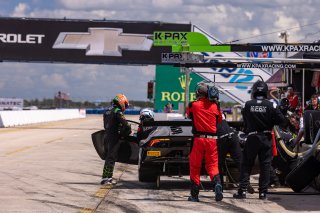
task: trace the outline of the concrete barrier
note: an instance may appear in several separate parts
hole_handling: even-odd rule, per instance
[[[86,113],[85,109],[55,109],[53,110],[32,110],[10,111],[0,111],[0,127],[10,127],[22,125],[38,123],[45,122],[56,121],[69,119],[84,118],[86,117]]]
[[[86,110],[86,114],[101,114],[105,113],[106,109],[107,108],[89,108],[87,109]],[[139,115],[140,111],[140,109],[126,109],[124,112],[125,115]]]
[[[176,113],[155,113],[155,119],[156,121],[167,120],[183,119],[184,119],[184,116],[182,114]]]

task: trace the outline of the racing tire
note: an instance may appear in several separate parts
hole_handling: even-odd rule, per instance
[[[320,172],[320,151],[315,151],[315,153],[312,149],[311,152],[307,153],[306,155],[299,159],[299,162],[297,166],[288,174],[286,178],[286,182],[295,192],[299,192],[303,190],[306,186],[311,185],[315,182],[313,181],[319,176]]]
[[[305,142],[308,144],[312,144],[314,141],[316,135],[320,127],[320,112],[315,110],[306,110],[304,113],[304,119],[305,135],[304,133]]]
[[[320,175],[318,175],[314,180],[314,181],[312,185],[313,188],[320,192]]]
[[[140,164],[138,172],[138,177],[140,182],[156,182],[158,177],[158,172],[156,168],[157,167],[147,166],[141,166]]]
[[[315,177],[313,182],[312,187],[320,192],[320,173],[316,176],[318,177]],[[315,156],[318,162],[320,162],[320,152],[319,150],[316,154],[315,152]]]

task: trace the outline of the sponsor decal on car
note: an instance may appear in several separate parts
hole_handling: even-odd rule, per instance
[[[161,151],[147,151],[147,156],[152,157],[157,157],[161,156]]]

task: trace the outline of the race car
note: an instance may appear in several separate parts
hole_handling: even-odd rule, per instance
[[[191,129],[192,127],[191,120],[186,119],[184,120],[162,121],[147,122],[143,125],[147,127],[149,126],[156,127],[154,131],[146,138],[139,142],[140,149],[139,150],[139,156],[138,169],[139,181],[144,182],[156,182],[158,188],[160,184],[160,176],[166,175],[167,176],[180,176],[189,175],[189,155],[192,144],[192,136]]]
[[[148,136],[140,140],[137,139],[134,134],[120,141],[121,145],[118,154],[118,162],[138,165],[138,178],[140,182],[155,182],[157,187],[160,188],[160,176],[184,176],[189,175],[189,156],[193,140],[192,127],[192,123],[190,119],[175,119],[177,120],[153,121],[144,122],[142,128],[153,129]],[[92,140],[97,152],[102,159],[104,159],[105,152],[104,143],[104,129],[93,134],[92,135]],[[227,157],[226,162],[228,179],[234,182],[238,182],[239,172],[236,168],[236,166],[231,158]],[[242,122],[229,122],[229,125],[233,126],[237,134],[236,128],[241,130]],[[130,120],[126,120],[133,126],[137,126],[139,123]],[[200,174],[205,175],[206,173],[204,166]],[[241,137],[240,143],[244,143],[245,137]],[[258,165],[253,170],[256,174],[258,171]]]
[[[118,162],[133,164],[137,164],[139,181],[144,182],[155,182],[157,187],[160,188],[160,176],[182,176],[189,175],[189,155],[192,144],[192,124],[190,119],[181,119],[180,120],[156,121],[145,122],[142,127],[153,127],[153,131],[146,138],[138,141],[136,136],[130,136],[121,142],[121,144],[118,155]],[[294,174],[290,174],[308,158],[312,157],[316,168],[310,172],[308,168],[307,171],[310,175],[307,185],[312,184],[313,187],[320,190],[320,132],[317,140],[316,135],[319,128],[320,112],[305,113],[306,133],[305,141],[300,149],[295,151],[291,150],[289,143],[293,136],[291,132],[276,125],[274,129],[276,139],[276,143],[278,154],[273,161],[273,165],[276,170],[282,184],[286,184]],[[236,168],[230,156],[225,163],[227,170],[227,174],[228,179],[235,183],[238,182],[239,172]],[[102,130],[92,135],[92,139],[96,149],[102,159],[104,155],[103,151],[104,131]],[[241,147],[245,143],[246,135],[240,130],[243,130],[243,123],[240,121],[228,122],[230,126],[234,128],[240,139]],[[304,187],[295,188],[295,182],[290,185],[295,191],[301,191]],[[253,174],[258,174],[258,159],[256,164],[253,169]],[[133,125],[138,125],[138,123],[133,121],[127,121]],[[205,175],[205,169],[203,168],[201,173]]]

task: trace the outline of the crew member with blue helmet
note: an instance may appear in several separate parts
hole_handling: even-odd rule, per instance
[[[221,122],[222,118],[218,103],[219,93],[218,89],[214,87],[210,88],[205,84],[201,84],[196,91],[197,100],[189,104],[187,111],[188,117],[192,119],[192,126],[193,124],[192,132],[194,136],[193,143],[189,159],[191,187],[191,196],[187,199],[190,201],[199,202],[198,193],[199,195],[200,179],[200,175],[203,159],[205,159],[205,168],[211,180],[213,189],[215,193],[215,200],[220,202],[223,198],[221,181],[220,179],[218,165],[217,136],[217,123]]]

